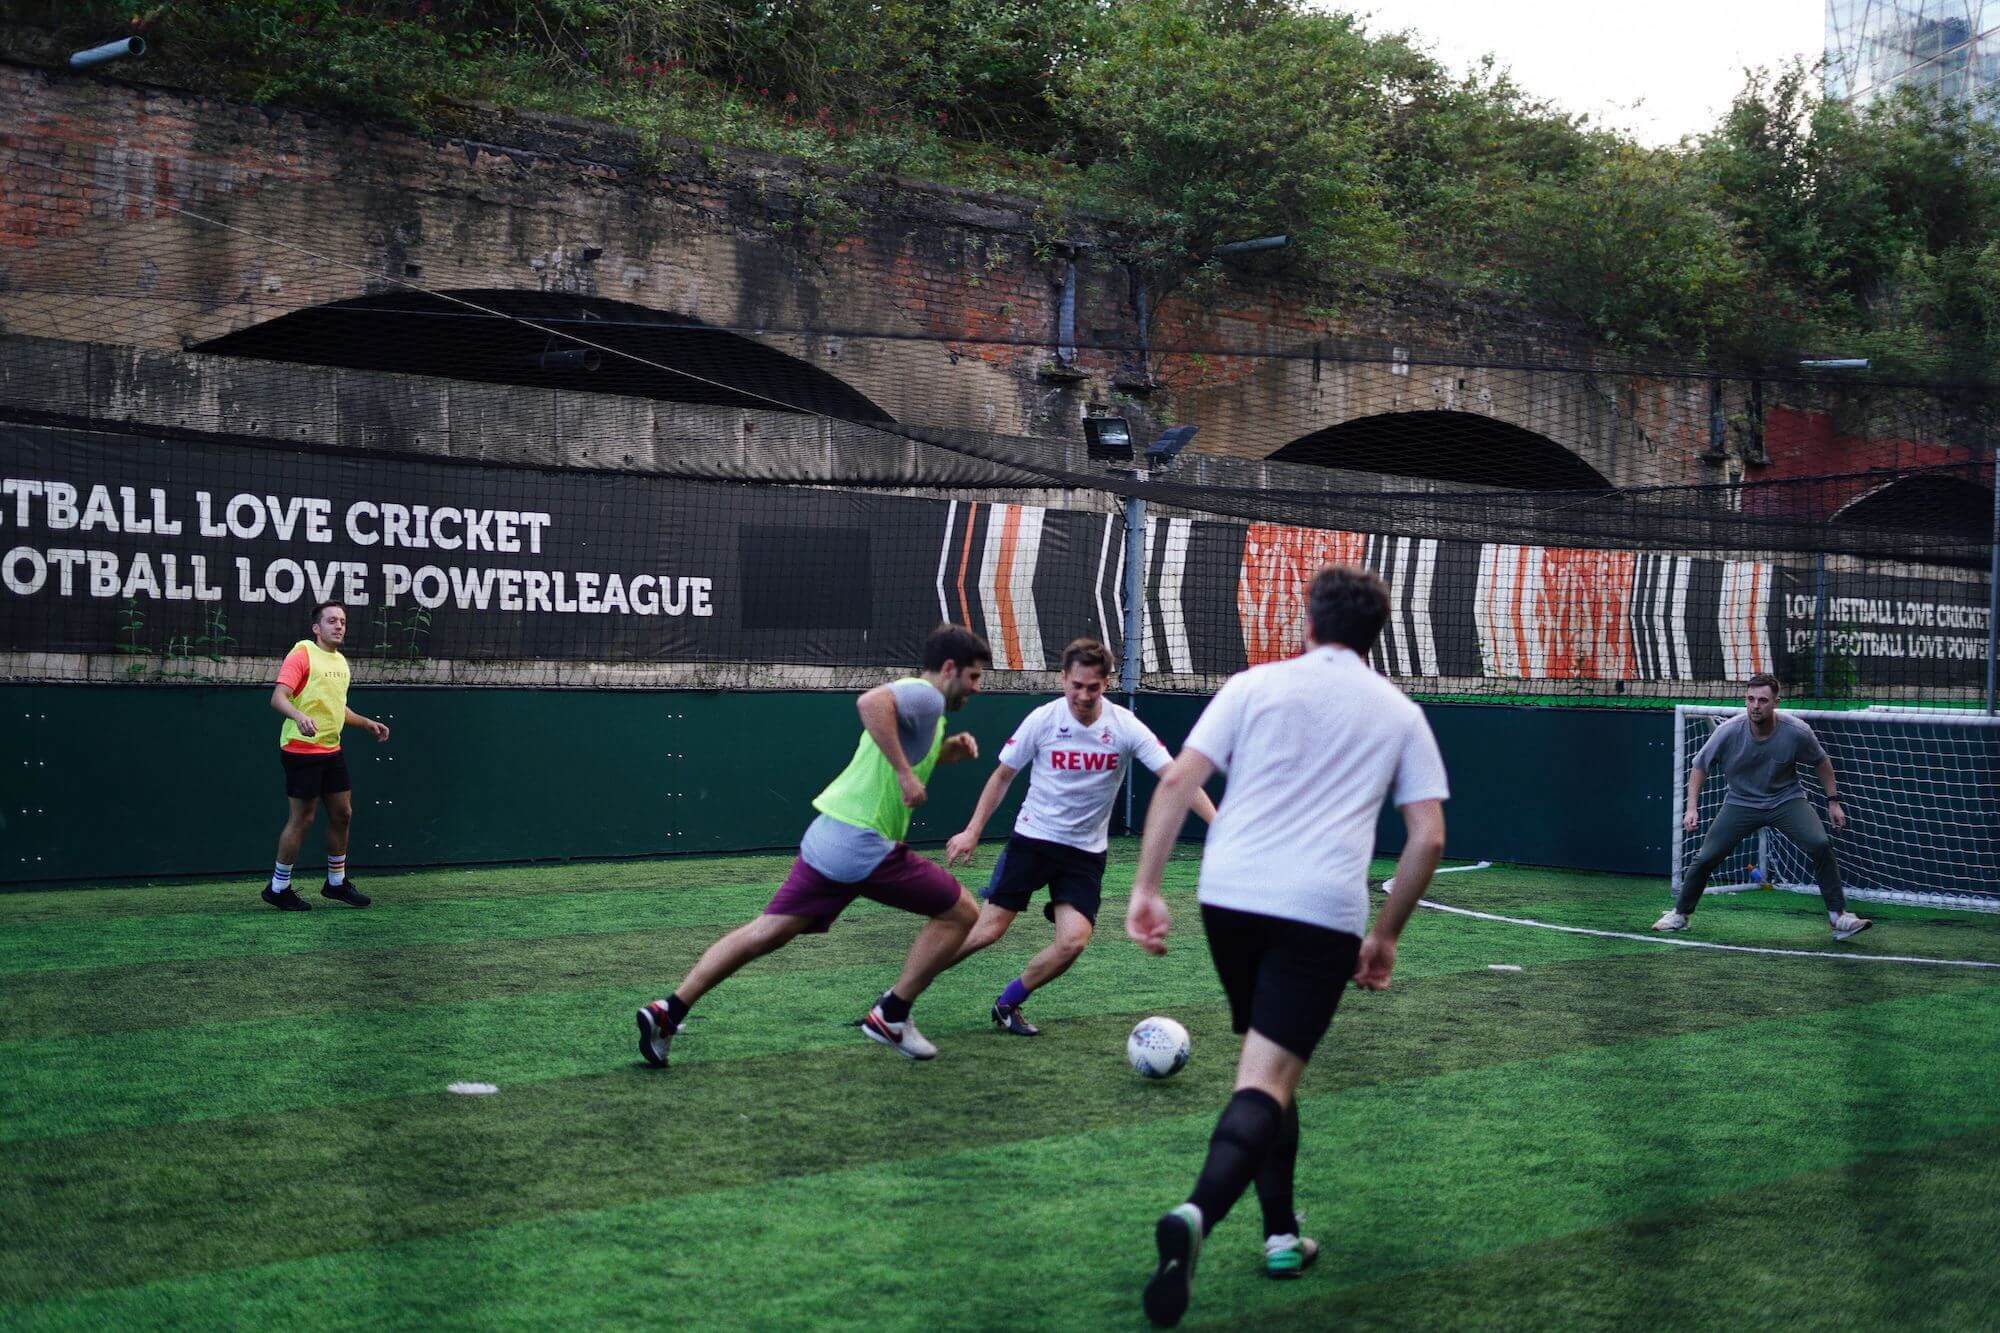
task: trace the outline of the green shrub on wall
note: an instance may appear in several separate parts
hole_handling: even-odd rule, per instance
[[[1219,243],[1282,232],[1295,239],[1287,261],[1337,299],[1386,277],[1440,279],[1513,295],[1616,342],[1759,359],[1833,346],[1893,372],[1989,382],[2000,372],[2000,129],[1983,108],[1905,90],[1857,108],[1824,99],[1809,67],[1754,73],[1712,130],[1654,149],[1530,98],[1492,66],[1457,76],[1425,52],[1422,36],[1370,29],[1365,19],[1300,0],[252,0],[185,0],[137,12],[109,0],[0,0],[0,50],[54,62],[69,50],[136,27],[150,40],[142,78],[438,129],[483,127],[489,103],[607,120],[634,130],[657,162],[680,140],[778,151],[815,166],[890,172],[1021,194],[1051,209],[1089,208],[1120,227],[1126,255],[1154,269],[1156,293],[1196,278]],[[859,230],[863,216],[831,197],[813,207],[815,233]]]

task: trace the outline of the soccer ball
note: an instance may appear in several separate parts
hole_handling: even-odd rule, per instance
[[[1144,1078],[1163,1079],[1172,1076],[1187,1064],[1190,1054],[1190,1041],[1186,1028],[1171,1018],[1156,1016],[1144,1019],[1134,1027],[1127,1040],[1127,1058],[1133,1069]]]

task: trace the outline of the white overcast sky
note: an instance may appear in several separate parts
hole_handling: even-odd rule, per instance
[[[1453,70],[1463,71],[1488,52],[1530,93],[1654,144],[1667,144],[1711,126],[1740,87],[1746,66],[1777,66],[1798,55],[1816,61],[1824,46],[1825,0],[1315,0],[1319,7],[1362,15],[1371,34],[1413,29],[1432,53]]]

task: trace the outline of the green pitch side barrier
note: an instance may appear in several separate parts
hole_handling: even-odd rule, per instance
[[[397,688],[361,686],[352,702],[394,729],[386,746],[352,729],[344,740],[355,787],[354,865],[381,867],[788,848],[811,819],[810,799],[848,758],[860,730],[850,693]],[[264,872],[286,810],[276,743],[279,721],[262,686],[0,686],[0,883]],[[1451,856],[1663,874],[1672,714],[1448,704],[1429,707],[1456,793],[1448,808]],[[984,694],[950,722],[979,737],[981,761],[939,771],[912,827],[912,842],[938,844],[962,826],[1012,726],[1049,696]],[[1205,701],[1191,696],[1142,696],[1139,713],[1176,749]],[[1025,777],[987,829],[990,837],[1005,835]],[[1384,850],[1400,845],[1400,822],[1385,816]],[[315,866],[321,854],[315,835],[300,861]],[[1140,815],[1151,777],[1141,774]]]
[[[1424,706],[1446,763],[1453,798],[1446,804],[1447,856],[1571,868],[1666,875],[1671,857],[1668,841],[1673,729],[1670,711],[1443,703]],[[1139,714],[1175,752],[1207,700],[1190,696],[1141,696]],[[1399,814],[1386,809],[1377,836],[1382,855],[1400,850],[1404,831]],[[1139,775],[1140,803],[1151,792],[1150,774]],[[1188,831],[1198,837],[1199,820]]]

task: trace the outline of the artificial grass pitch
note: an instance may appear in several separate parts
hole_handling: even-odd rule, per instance
[[[0,907],[0,1325],[666,1325],[695,1328],[1137,1328],[1153,1218],[1185,1195],[1229,1086],[1235,1047],[1200,937],[1191,855],[1170,867],[1175,933],[1166,958],[1146,958],[1121,935],[1133,844],[1115,844],[1099,938],[1070,975],[1029,1002],[1042,1038],[1005,1038],[985,1022],[990,999],[1050,933],[1039,913],[932,987],[915,1012],[942,1057],[918,1066],[863,1040],[850,1024],[893,978],[916,921],[862,902],[834,928],[757,963],[699,1004],[664,1074],[637,1061],[631,1010],[669,987],[715,934],[760,909],[788,859],[756,856],[370,877],[376,907],[277,914],[245,883],[13,894]],[[1391,992],[1350,992],[1302,1090],[1299,1204],[1323,1257],[1301,1282],[1263,1279],[1256,1203],[1247,1196],[1203,1250],[1189,1326],[1444,1327],[1981,1326],[2000,1310],[2000,971],[1711,952],[1419,912],[1405,935]],[[1833,947],[1816,898],[1765,892],[1710,898],[1692,938],[1770,948],[2000,962],[2000,918],[1880,907],[1875,931]],[[1641,934],[1666,903],[1660,881],[1496,867],[1439,878],[1431,896],[1463,908]],[[1193,1033],[1193,1063],[1172,1081],[1145,1083],[1123,1065],[1124,1033],[1151,1012],[1178,1017]],[[499,1085],[489,1097],[447,1092],[464,1081]]]

